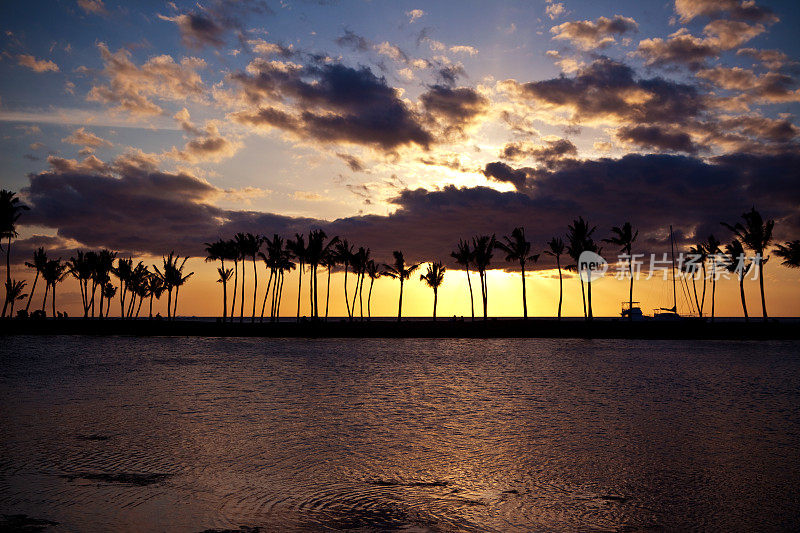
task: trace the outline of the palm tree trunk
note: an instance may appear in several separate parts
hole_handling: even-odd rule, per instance
[[[309,264],[309,316],[313,319],[315,315],[314,300],[314,285],[315,281],[314,266],[311,264]]]
[[[466,265],[465,268],[467,278],[468,282],[470,296],[471,310],[471,315],[473,322],[475,318],[474,307],[474,301],[473,290],[472,288],[468,265]]]
[[[263,300],[261,312],[260,317],[260,322],[263,323],[265,308],[269,294],[270,294],[270,290],[272,283],[273,275],[273,271],[271,268],[268,279],[268,284],[266,288],[265,295]]]
[[[368,295],[368,320],[371,321],[371,295],[374,282],[374,278],[371,278],[371,282]]]
[[[562,319],[561,318],[562,310],[563,292],[563,288],[562,273],[560,265],[560,259],[557,255],[557,263],[559,275],[559,293],[558,316],[558,320]]]
[[[282,293],[284,284],[285,276],[283,272],[281,272],[280,279],[280,286],[278,292],[278,300],[276,310],[276,321],[279,321],[280,317],[280,309],[282,301]]]
[[[402,275],[401,273],[400,286],[399,302],[398,311],[398,317],[397,321],[400,322],[401,320],[402,314],[402,310],[403,288],[403,282]]]
[[[227,279],[224,278],[225,271],[225,267],[224,258],[220,257],[223,274],[223,279],[222,283],[223,287],[223,323],[227,322]]]
[[[363,287],[364,279],[365,275],[363,270],[360,275],[360,281],[358,290],[359,294],[359,306],[360,318],[362,322],[364,318],[363,311]]]
[[[152,314],[152,310],[154,294],[152,292],[150,296],[149,307],[149,319],[152,319],[153,315]]]
[[[434,293],[433,314],[433,321],[436,321],[436,317],[437,317],[436,313],[438,296],[438,292],[437,288],[434,288]]]
[[[93,279],[92,282],[93,286],[92,291],[91,312],[91,317],[94,318],[95,316],[95,300],[96,290],[97,284],[95,279]]]
[[[354,272],[356,275],[356,286],[354,291],[354,295],[352,300],[351,313],[351,319],[355,317],[355,304],[358,292],[359,278],[359,272],[357,272],[354,268]]]
[[[348,318],[351,319],[352,317],[350,310],[350,308],[347,287],[347,273],[348,265],[349,264],[345,263],[344,274],[344,288],[346,307],[347,305]]]
[[[586,298],[584,284],[584,280],[580,277],[580,273],[579,271],[579,275],[581,286],[582,298],[583,306],[584,318],[588,318],[587,317]]]
[[[6,286],[10,289],[11,287],[10,262],[11,234],[10,236],[9,234],[8,239],[6,258],[7,284]],[[5,299],[2,316],[5,316],[7,306],[8,306],[10,294],[7,291]]]
[[[273,289],[272,297],[271,302],[271,307],[270,320],[275,321],[277,310],[279,283],[282,283],[283,275],[283,270],[276,270],[276,280]]]
[[[240,323],[243,323],[245,298],[246,274],[246,260],[243,256],[242,263],[242,283],[241,290],[240,313]]]
[[[46,285],[46,288],[43,301],[42,308],[42,312],[45,313],[46,305],[47,298],[50,285],[49,281]]]
[[[139,317],[143,301],[143,298],[140,297],[139,299],[139,303],[136,312],[135,316],[138,320]]]
[[[525,273],[525,269],[524,264],[521,264],[522,291],[524,319],[527,320],[528,316],[527,311],[526,290]]]
[[[168,321],[171,320],[172,299],[172,287],[169,287],[168,292],[168,304],[167,309],[168,317]]]
[[[121,309],[120,314],[120,318],[124,318],[125,314],[124,312],[125,304],[125,291],[123,287],[123,282],[124,281],[120,280],[120,305]]]
[[[252,257],[254,276],[254,292],[253,297],[252,312],[251,323],[255,323],[256,305],[257,289],[258,283],[257,272],[256,257],[254,254]]]
[[[759,255],[759,278],[760,290],[762,305],[762,314],[763,320],[765,323],[768,319],[767,309],[765,303],[764,280],[764,263],[763,256]]]
[[[174,320],[176,316],[177,313],[178,297],[180,285],[177,285],[175,289],[175,297],[173,310],[172,315],[172,319]]]
[[[52,315],[55,319],[56,315],[56,283],[53,283],[52,298],[52,309],[53,313]]]
[[[35,290],[39,275],[39,270],[37,269],[33,285],[32,286],[31,292],[29,295],[27,303],[25,309],[26,313],[28,313],[32,298],[35,291]]]
[[[590,279],[588,282],[587,280],[587,291],[588,313],[588,320],[592,320],[593,318],[592,301],[592,295],[591,288],[592,284]]]
[[[303,263],[299,261],[298,270],[298,285],[297,308],[297,320],[299,323],[300,317],[300,313],[301,293],[303,269]]]
[[[327,267],[327,274],[326,297],[326,306],[325,319],[327,323],[329,313],[329,305],[330,289],[330,285],[332,265]]]
[[[230,316],[230,320],[232,324],[235,315],[236,301],[238,289],[238,260],[236,259],[234,260],[235,268],[235,278],[231,309]]]
[[[111,299],[109,298],[107,299],[106,300],[106,305],[105,316],[108,317],[109,315],[110,305]],[[101,306],[102,304],[102,299],[101,301]],[[102,315],[101,316],[102,318]]]
[[[744,317],[746,322],[749,322],[749,318],[746,304],[745,295],[743,284],[744,279],[744,275],[740,274],[739,277],[740,296],[743,309]]]
[[[102,285],[101,287],[99,305],[98,317],[102,319],[104,315],[103,314],[104,291]]]
[[[629,258],[630,256],[629,263],[630,280],[629,293],[629,320],[633,321],[633,316],[630,310],[632,308],[633,298],[633,286],[634,282],[633,275],[633,267],[632,256],[629,251]]]
[[[712,308],[711,313],[711,322],[713,323],[715,319],[715,287],[716,283],[715,268],[715,263],[712,263],[712,287],[711,304]]]
[[[488,297],[487,277],[487,273],[482,270],[480,272],[482,300],[484,316],[484,320],[488,320]]]
[[[705,262],[704,262],[702,267],[703,277],[703,286],[702,295],[700,303],[700,316],[704,315],[703,314],[704,306],[706,291],[706,269]]]

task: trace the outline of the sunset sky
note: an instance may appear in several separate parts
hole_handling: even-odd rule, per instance
[[[448,260],[457,240],[481,233],[504,235],[520,224],[538,251],[580,214],[598,227],[596,238],[610,237],[610,228],[629,221],[639,230],[638,253],[668,250],[670,223],[682,249],[713,234],[725,244],[732,236],[719,222],[733,222],[753,205],[776,223],[776,242],[800,238],[800,39],[800,5],[796,2],[738,0],[465,2],[289,1],[116,2],[111,0],[62,0],[51,2],[3,2],[0,13],[0,184],[18,192],[27,205],[13,250],[19,278],[33,249],[44,245],[52,257],[68,258],[76,248],[106,247],[153,262],[169,250],[196,257],[186,265],[196,273],[182,292],[181,315],[219,315],[220,299],[214,264],[203,263],[203,243],[245,232],[289,235],[317,228],[370,248],[375,259],[389,262],[392,250],[401,249],[411,261]],[[800,272],[780,267],[777,258],[767,264],[767,297],[771,315],[800,315]],[[498,251],[490,278],[490,315],[521,315],[519,273]],[[559,292],[553,262],[543,257],[527,280],[530,314],[553,316]],[[439,298],[441,316],[470,314],[464,274],[451,266]],[[627,283],[606,278],[595,286],[595,314],[615,315],[627,294]],[[659,278],[636,286],[644,310],[671,305],[670,285]],[[413,277],[405,301],[405,315],[430,315],[432,293]],[[373,315],[396,313],[397,281],[379,280],[373,298]],[[741,316],[736,282],[724,280],[717,289],[719,315]],[[565,315],[582,315],[578,280],[565,278]],[[78,314],[81,299],[73,279],[58,287],[69,314]],[[296,276],[287,280],[283,314],[295,314]],[[756,282],[749,282],[750,312],[760,313]],[[345,315],[337,274],[333,314]],[[607,258],[618,252],[606,244]]]

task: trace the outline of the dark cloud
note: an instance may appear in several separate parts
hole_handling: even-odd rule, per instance
[[[370,46],[369,42],[362,36],[355,33],[350,30],[345,30],[344,35],[341,36],[334,41],[337,45],[357,51],[365,52],[365,51],[369,50]]]
[[[680,17],[681,22],[688,22],[697,17],[704,16],[708,17],[725,14],[733,18],[755,22],[774,23],[780,19],[768,8],[758,6],[754,0],[675,0],[675,11]]]
[[[326,64],[301,67],[256,60],[248,68],[248,72],[235,73],[232,78],[241,85],[245,98],[260,107],[235,113],[234,118],[240,122],[256,126],[278,127],[304,137],[326,142],[368,145],[387,151],[393,150],[403,145],[415,144],[426,149],[433,141],[431,134],[422,127],[421,120],[399,97],[396,91],[387,85],[384,78],[375,76],[370,69],[363,67],[356,69],[339,64]]]
[[[446,134],[455,132],[461,134],[465,128],[478,120],[487,110],[489,106],[489,100],[472,88],[466,87],[452,88],[440,85],[435,85],[420,96],[420,100],[426,110],[434,120],[440,124]]]
[[[503,148],[500,155],[501,158],[514,161],[530,158],[546,165],[553,165],[557,161],[567,156],[577,156],[577,149],[575,145],[567,139],[546,140],[544,145],[536,145],[526,142],[515,142],[507,143]]]
[[[538,250],[554,235],[563,235],[570,220],[581,214],[599,227],[598,236],[607,235],[608,228],[628,220],[640,229],[640,250],[662,249],[667,242],[666,228],[672,223],[680,239],[703,238],[712,232],[723,240],[729,237],[719,223],[736,220],[742,211],[753,205],[777,221],[776,236],[780,240],[800,230],[800,154],[766,155],[737,154],[704,161],[694,157],[671,155],[628,155],[620,159],[567,160],[554,169],[514,169],[501,163],[491,166],[491,174],[517,180],[525,173],[525,180],[516,192],[501,192],[487,187],[402,190],[391,201],[397,208],[391,215],[365,215],[327,221],[247,211],[224,210],[210,203],[223,191],[187,173],[162,172],[141,155],[119,159],[101,168],[68,160],[52,161],[53,169],[30,177],[30,186],[22,191],[31,211],[25,214],[25,223],[57,228],[59,240],[73,239],[84,246],[105,246],[128,252],[163,253],[173,249],[195,255],[203,254],[203,242],[240,231],[289,234],[317,227],[372,248],[378,258],[388,256],[392,249],[403,249],[410,260],[446,259],[457,240],[478,233],[504,233],[521,224]]]
[[[512,184],[518,189],[523,189],[527,179],[532,169],[526,168],[514,169],[507,164],[502,162],[491,162],[485,166],[483,173],[486,177],[501,182],[507,182]]]
[[[242,21],[247,19],[247,15],[272,13],[271,9],[263,0],[213,0],[202,4],[198,3],[195,10],[173,16],[158,15],[160,19],[175,23],[179,30],[184,46],[195,49],[200,49],[206,46],[220,47],[224,46],[226,33],[231,30],[237,30],[242,34],[244,30]]]
[[[344,153],[337,153],[336,156],[343,160],[353,172],[361,172],[365,170],[363,163],[360,159],[352,155]]]
[[[551,28],[550,32],[554,34],[553,39],[567,40],[583,50],[589,50],[607,47],[615,42],[615,36],[637,31],[639,26],[634,19],[618,15],[611,18],[601,16],[595,21],[586,20],[566,22]]]
[[[631,143],[641,147],[650,149],[689,153],[694,154],[698,152],[699,148],[692,140],[692,138],[688,133],[680,131],[673,131],[663,127],[655,126],[637,125],[639,126],[622,126],[616,133],[617,138],[625,142]]]
[[[571,122],[580,122],[588,120],[644,123],[684,121],[701,113],[704,108],[703,99],[695,87],[671,81],[658,77],[646,79],[635,79],[633,68],[603,56],[579,71],[575,77],[563,77],[521,84],[514,81],[504,82],[514,95],[523,100],[530,100],[571,112]]]
[[[466,72],[462,64],[458,63],[459,64],[452,64],[439,67],[436,72],[437,81],[443,85],[451,86],[455,85],[460,77],[466,76]]]

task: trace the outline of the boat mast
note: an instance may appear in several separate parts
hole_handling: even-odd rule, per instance
[[[677,313],[676,289],[675,266],[675,259],[674,238],[672,225],[670,225],[670,230],[671,250],[672,260],[673,294],[673,312]]]

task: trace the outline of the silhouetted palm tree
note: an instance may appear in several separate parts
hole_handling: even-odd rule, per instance
[[[561,317],[563,295],[562,274],[560,262],[560,257],[564,254],[565,248],[564,241],[560,238],[554,237],[548,244],[549,249],[545,251],[545,254],[555,257],[559,274],[559,293],[558,314],[558,318],[560,321]]]
[[[570,265],[566,268],[578,270],[581,287],[584,312],[584,316],[590,321],[593,317],[591,298],[591,272],[588,272],[587,280],[588,290],[584,290],[584,280],[580,271],[582,267],[579,263],[580,256],[583,252],[588,251],[599,253],[599,250],[594,243],[591,237],[597,226],[591,226],[581,217],[578,218],[574,220],[572,224],[568,226],[567,239],[567,254],[576,262],[572,265]]]
[[[102,304],[103,306],[103,298],[105,298],[106,302],[105,316],[108,316],[111,301],[117,292],[117,289],[110,281],[105,283],[101,291],[100,312],[100,317],[104,316],[103,315]]]
[[[368,296],[368,317],[371,321],[371,297],[374,281],[380,277],[382,273],[379,267],[373,260],[368,260],[366,268],[366,272],[369,277],[371,281]]]
[[[233,269],[231,268],[225,269],[221,267],[218,267],[217,270],[219,278],[216,282],[223,284],[223,296],[224,294],[224,288],[227,283],[233,275]],[[226,300],[223,304],[223,309],[226,309],[227,304]],[[227,321],[227,317],[223,317],[223,321]],[[263,309],[262,311],[262,318],[263,316]]]
[[[356,297],[359,297],[359,303],[360,317],[363,322],[363,299],[362,295],[363,289],[363,282],[365,277],[367,264],[370,258],[370,250],[363,247],[359,247],[359,250],[352,255],[351,262],[354,274],[356,274],[356,290],[355,288],[352,304],[352,314],[355,315],[355,305]]]
[[[10,304],[9,317],[13,318],[13,313],[16,301],[25,299],[28,295],[22,292],[27,282],[25,281],[17,281],[12,279],[12,280],[6,282],[6,287],[5,287],[8,300]]]
[[[178,295],[179,289],[194,273],[190,273],[184,276],[183,271],[184,266],[189,256],[180,261],[180,256],[176,256],[173,250],[167,257],[163,257],[162,261],[163,265],[163,271],[154,265],[155,272],[160,277],[163,284],[168,293],[168,304],[167,308],[169,321],[176,316],[177,311]],[[173,287],[175,290],[175,297],[174,308],[172,304],[172,293]]]
[[[313,230],[309,232],[308,245],[306,252],[306,259],[310,268],[310,273],[311,317],[319,319],[318,296],[318,283],[317,270],[319,265],[329,259],[331,249],[338,241],[338,237],[334,237],[326,242],[327,236],[323,230]]]
[[[398,310],[398,322],[400,322],[402,317],[402,307],[403,289],[404,281],[409,279],[410,275],[419,268],[420,263],[413,264],[406,266],[406,265],[402,251],[393,251],[394,262],[391,265],[387,264],[384,265],[385,269],[384,275],[400,280],[400,288]]]
[[[258,282],[256,259],[259,253],[264,240],[263,236],[246,233],[245,235],[245,239],[241,245],[243,245],[243,257],[250,257],[252,261],[253,266],[254,284],[252,310],[251,323],[255,323],[256,305],[256,301]]]
[[[491,262],[496,244],[496,240],[495,236],[482,235],[473,237],[472,249],[473,251],[473,261],[480,278],[482,299],[484,315],[484,320],[488,320],[488,287],[486,271]]]
[[[638,236],[638,230],[634,231],[630,222],[626,222],[620,227],[613,227],[611,231],[615,235],[607,239],[603,239],[604,242],[616,245],[620,247],[620,253],[628,257],[629,268],[630,283],[629,286],[629,309],[633,308],[633,294],[634,276],[633,267],[632,246]],[[629,320],[633,320],[633,314],[629,311],[628,316]]]
[[[692,276],[694,298],[698,310],[699,316],[703,317],[704,306],[706,291],[706,271],[707,255],[705,249],[702,244],[698,244],[689,248],[688,255],[693,258],[693,261],[684,263],[682,269]],[[700,272],[702,272],[702,295],[699,299],[696,287],[696,281]]]
[[[21,203],[15,192],[4,189],[0,191],[0,250],[2,250],[2,240],[7,238],[6,251],[6,286],[12,289],[10,263],[10,251],[12,238],[17,237],[16,224],[23,211],[30,209]],[[4,304],[2,316],[5,316],[7,308],[10,302],[8,293]]]
[[[711,310],[711,322],[714,322],[715,318],[715,289],[717,274],[717,266],[720,261],[719,255],[721,254],[720,245],[720,241],[716,239],[713,235],[709,235],[708,239],[702,244],[702,246],[706,254],[710,261],[712,272],[711,281],[712,279]]]
[[[151,320],[153,316],[152,313],[153,299],[159,300],[165,288],[161,279],[157,274],[151,273],[148,278],[147,285],[147,291],[149,298],[149,317]]]
[[[291,260],[292,258],[291,252],[286,248],[283,252],[278,265],[278,277],[279,283],[277,286],[277,302],[274,302],[274,309],[273,320],[277,321],[280,317],[280,308],[282,300],[282,295],[285,272],[291,272],[291,270],[295,269],[297,265]]]
[[[298,264],[298,285],[297,308],[297,320],[300,321],[300,306],[302,290],[302,280],[304,268],[306,263],[307,249],[304,235],[296,233],[294,239],[287,240],[286,244],[287,248],[297,260]]]
[[[752,263],[748,262],[742,245],[738,240],[734,240],[730,244],[726,245],[726,254],[730,257],[731,261],[725,264],[725,268],[730,272],[736,274],[739,282],[740,295],[743,312],[746,322],[750,320],[747,309],[744,289],[743,284],[744,278],[751,267]]]
[[[459,265],[464,266],[468,282],[470,296],[471,312],[473,322],[475,317],[474,308],[474,299],[469,270],[469,266],[473,261],[474,255],[471,249],[468,241],[460,240],[455,251],[451,252],[451,256]]]
[[[33,262],[25,262],[25,265],[30,268],[34,268],[36,272],[34,282],[31,289],[25,309],[25,312],[28,313],[33,295],[34,295],[35,290],[38,279],[44,268],[47,262],[47,255],[44,248],[40,247],[33,253]]]
[[[427,272],[423,275],[420,275],[420,280],[425,282],[427,286],[433,289],[434,296],[433,311],[433,320],[436,321],[437,314],[436,313],[438,298],[438,288],[442,283],[446,269],[441,262],[433,262],[428,265]]]
[[[67,273],[66,271],[67,265],[62,263],[60,259],[48,260],[42,275],[43,279],[46,283],[46,288],[42,310],[44,312],[49,288],[52,288],[52,316],[56,317],[56,286],[66,277]]]
[[[127,315],[130,318],[134,316],[138,317],[142,303],[147,294],[147,279],[150,275],[150,273],[142,261],[140,261],[131,273],[128,285],[128,289],[131,294],[131,299],[128,306]],[[138,297],[138,306],[137,304]]]
[[[347,308],[348,316],[352,321],[352,313],[350,307],[347,288],[347,276],[348,268],[351,262],[353,254],[354,246],[349,244],[349,243],[346,239],[342,239],[336,244],[335,249],[337,260],[337,262],[342,264],[344,267],[344,287],[345,301]]]
[[[528,319],[527,310],[526,285],[525,278],[525,266],[529,260],[535,264],[538,260],[540,254],[530,254],[531,243],[525,240],[524,227],[517,227],[512,231],[511,236],[503,236],[504,242],[497,242],[496,246],[506,254],[505,260],[508,262],[519,262],[521,269],[523,310],[524,320]]]
[[[113,262],[118,253],[103,248],[97,255],[93,278],[93,288],[95,285],[101,288],[99,306],[99,317],[103,318],[104,314],[103,307],[104,300],[108,292],[105,288],[110,282],[110,274],[113,269]],[[106,305],[105,315],[108,316],[109,305]],[[92,305],[92,316],[94,316],[94,305]]]
[[[225,269],[225,261],[228,255],[228,243],[221,239],[213,243],[205,243],[207,256],[206,258],[206,262],[217,261],[218,259],[221,263],[220,271],[224,272],[230,270],[231,275],[222,277],[221,281],[223,289],[223,322],[227,322],[227,283],[232,275],[233,269],[229,269]]]
[[[89,288],[88,284],[92,277],[94,265],[91,262],[90,258],[81,250],[77,250],[76,255],[70,258],[67,262],[68,271],[79,283],[79,287],[81,295],[84,314],[84,318],[88,317],[91,302],[90,301]]]
[[[120,258],[116,268],[112,268],[111,272],[118,277],[120,282],[119,291],[119,296],[121,309],[120,314],[120,318],[125,318],[125,307],[127,287],[128,282],[130,279],[133,268],[133,262],[131,258],[125,259]]]
[[[327,271],[326,295],[325,316],[325,320],[327,321],[329,314],[330,290],[331,275],[333,270],[338,262],[338,257],[335,248],[336,243],[331,242],[331,246],[323,253],[320,263]],[[338,242],[338,237],[335,237],[337,244]]]
[[[762,316],[764,321],[768,320],[764,289],[764,265],[768,258],[764,258],[764,254],[772,243],[773,237],[774,220],[769,220],[765,222],[759,212],[753,207],[750,211],[742,214],[743,224],[739,222],[733,225],[721,223],[734,233],[743,246],[755,252],[754,263],[758,268],[762,307]]]
[[[779,258],[783,259],[782,264],[791,268],[800,268],[800,240],[795,240],[793,241],[787,241],[783,244],[778,244],[774,252]]]
[[[226,260],[233,261],[234,265],[234,284],[230,314],[230,322],[232,323],[234,319],[236,306],[236,301],[238,289],[238,263],[241,258],[240,250],[236,239],[226,240],[226,252],[225,254]]]

